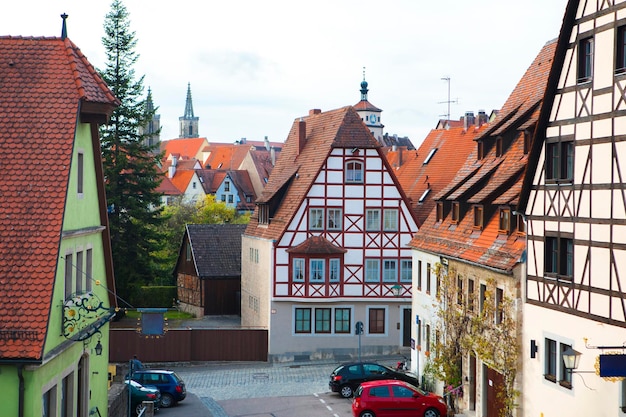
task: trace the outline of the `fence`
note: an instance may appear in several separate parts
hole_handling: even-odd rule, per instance
[[[183,362],[226,361],[268,361],[268,335],[267,330],[255,329],[177,329],[169,330],[164,336],[157,338],[143,336],[132,329],[120,329],[110,328],[110,345],[109,361],[113,363],[125,363],[136,354],[142,362]]]

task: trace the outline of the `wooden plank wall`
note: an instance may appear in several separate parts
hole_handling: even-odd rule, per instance
[[[119,329],[111,328],[110,333],[110,344],[109,361],[113,363],[127,363],[135,354],[143,362],[168,362],[223,361],[268,361],[268,330],[247,329],[179,329],[169,330],[164,336],[157,338],[143,336],[132,329]]]

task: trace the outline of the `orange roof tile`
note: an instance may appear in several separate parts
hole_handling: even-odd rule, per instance
[[[416,249],[494,268],[509,273],[519,261],[525,246],[525,236],[514,233],[499,232],[499,205],[506,205],[513,211],[519,199],[528,157],[524,152],[524,130],[535,125],[544,94],[557,43],[551,42],[544,46],[524,75],[493,122],[477,136],[476,140],[484,141],[485,156],[478,161],[476,150],[471,153],[453,180],[436,197],[449,205],[451,201],[458,201],[464,205],[460,221],[456,225],[448,212],[444,220],[438,221],[436,210],[432,211],[412,240],[410,246]],[[472,208],[472,204],[482,204],[485,216],[482,230],[475,228]],[[503,153],[498,157],[495,144],[498,137],[503,139]]]
[[[202,151],[208,144],[207,138],[178,138],[160,142],[160,149],[164,154],[163,156],[166,160],[170,154],[175,154],[189,158],[195,158],[201,160],[202,158]]]
[[[41,360],[51,307],[58,308],[52,305],[52,293],[56,276],[71,161],[78,115],[96,116],[105,121],[119,103],[78,48],[68,39],[32,37],[0,37],[0,162],[0,242],[0,319],[0,355],[1,359],[30,360]]]
[[[462,126],[449,129],[433,129],[424,140],[417,151],[409,151],[399,147],[397,151],[387,151],[387,157],[404,191],[411,200],[411,209],[415,212],[419,226],[424,221],[435,206],[435,197],[454,177],[456,173],[464,164],[468,156],[476,147],[474,139],[478,134],[486,129],[488,125],[484,124],[480,126],[471,126],[466,131]],[[425,195],[426,190],[431,190]]]

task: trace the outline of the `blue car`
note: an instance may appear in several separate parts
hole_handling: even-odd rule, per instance
[[[133,371],[132,380],[136,381],[143,385],[154,386],[161,392],[161,399],[160,406],[164,408],[170,407],[185,399],[186,395],[186,390],[184,381],[173,371],[169,370],[147,369]]]

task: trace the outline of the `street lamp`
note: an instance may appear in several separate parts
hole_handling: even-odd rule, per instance
[[[395,297],[399,297],[401,296],[403,287],[401,285],[397,284],[392,287],[392,290]]]
[[[581,353],[575,350],[570,346],[562,353],[563,360],[565,368],[571,372],[573,372],[578,366],[581,354]]]

